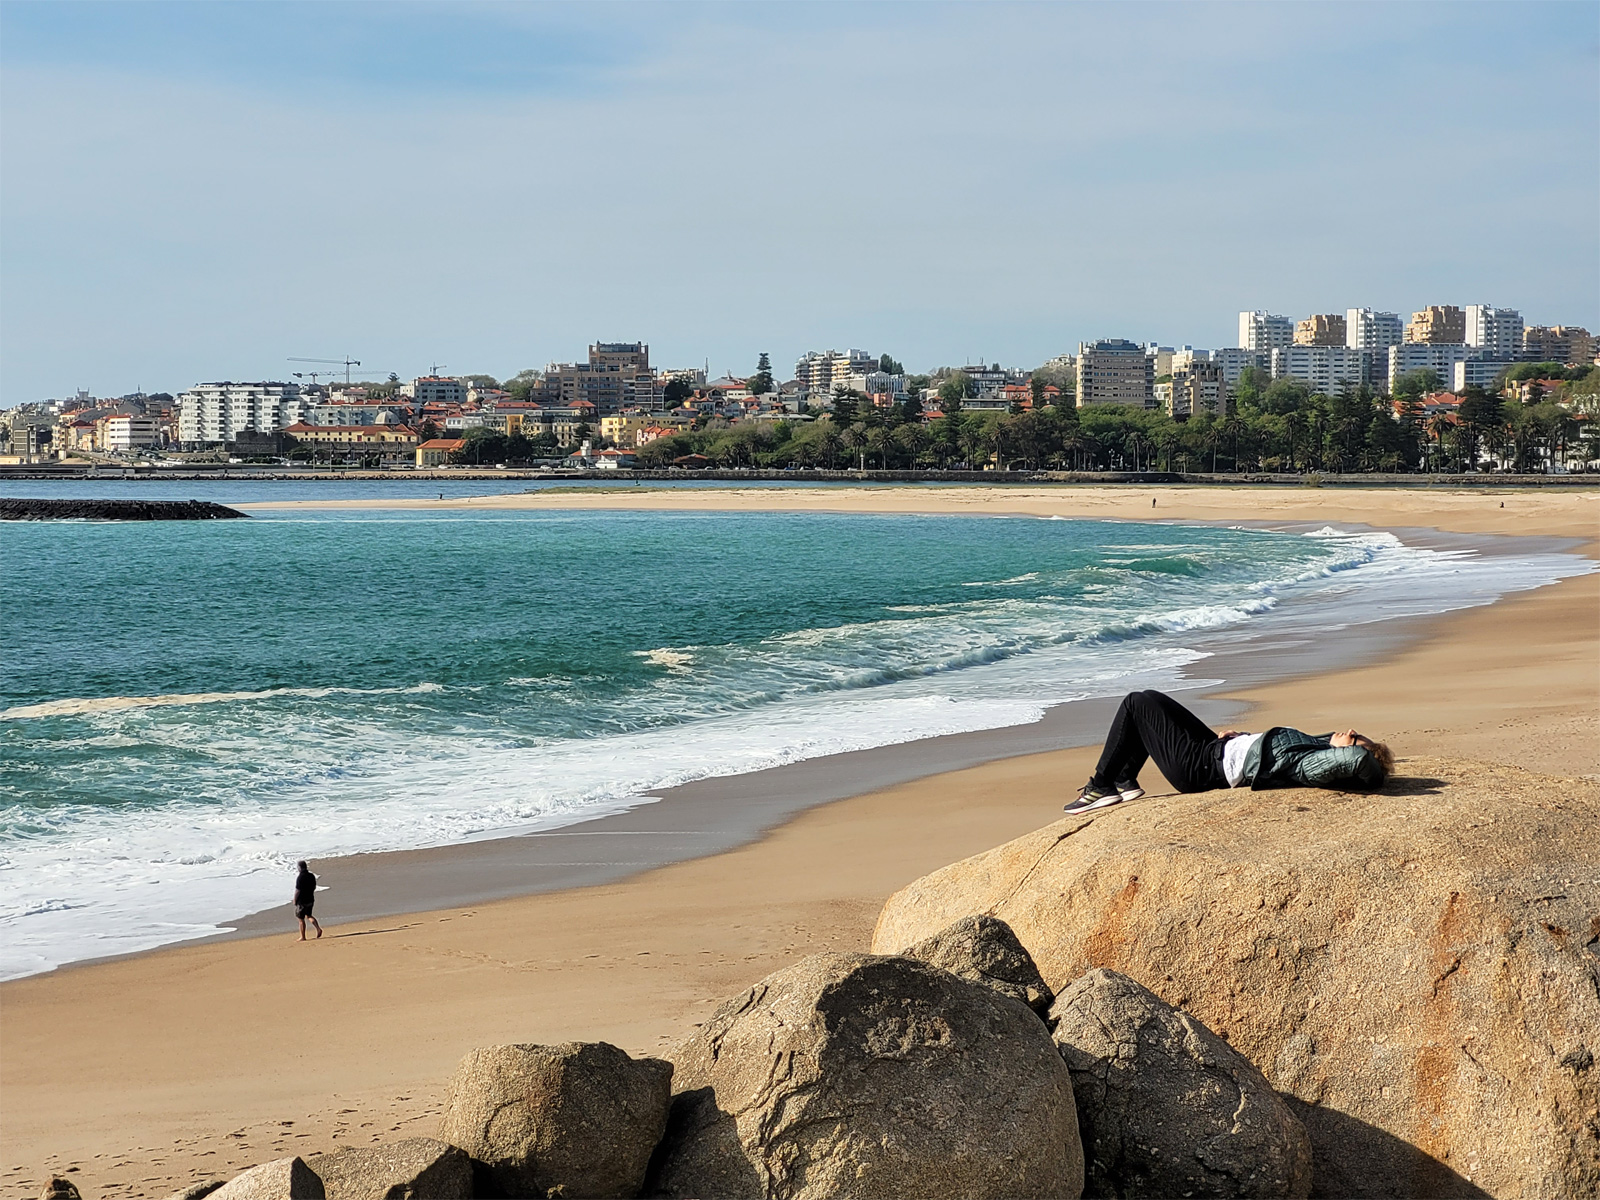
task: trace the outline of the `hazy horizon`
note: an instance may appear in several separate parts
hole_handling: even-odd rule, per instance
[[[782,378],[808,349],[860,347],[920,370],[978,360],[1030,367],[1096,336],[1210,347],[1235,344],[1237,312],[1261,307],[1289,315],[1481,302],[1520,309],[1529,323],[1600,326],[1600,39],[1594,4],[689,5],[52,4],[11,1],[1,7],[0,408],[52,396],[181,390],[203,380],[289,378],[294,357],[358,358],[375,375],[515,371],[582,358],[591,340],[648,341],[653,364],[747,373],[765,350]]]

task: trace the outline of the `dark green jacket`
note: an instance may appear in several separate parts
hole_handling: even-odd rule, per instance
[[[1332,734],[1312,735],[1287,727],[1274,727],[1267,730],[1245,759],[1243,777],[1253,790],[1274,787],[1306,786],[1374,790],[1383,784],[1387,773],[1376,758],[1362,746],[1334,747],[1330,745]]]

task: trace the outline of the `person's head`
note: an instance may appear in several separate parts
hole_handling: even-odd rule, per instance
[[[297,863],[297,869],[301,872],[306,872],[308,869],[308,863],[304,860],[302,860]]]
[[[1357,746],[1369,751],[1382,767],[1386,775],[1392,772],[1395,757],[1386,743],[1375,741],[1351,729],[1343,732],[1334,734],[1330,741],[1330,745],[1340,747]]]

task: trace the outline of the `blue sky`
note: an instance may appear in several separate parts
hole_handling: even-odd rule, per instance
[[[1519,307],[1531,322],[1600,325],[1600,8],[1593,4],[720,4],[55,3],[9,0],[0,5],[0,407],[72,391],[179,390],[203,379],[285,377],[291,356],[354,357],[380,372],[512,372],[581,357],[589,340],[648,340],[655,363],[747,372],[764,350],[784,372],[805,349],[854,347],[893,354],[915,369],[979,359],[1028,366],[1099,335],[1204,346],[1233,344],[1239,309],[1263,307],[1296,316],[1363,305],[1406,312],[1431,302]]]

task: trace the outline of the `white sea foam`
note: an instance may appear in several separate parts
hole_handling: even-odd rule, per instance
[[[667,669],[663,688],[720,671],[732,680],[757,679],[755,694],[692,723],[597,736],[519,742],[489,733],[465,733],[418,753],[383,727],[354,724],[325,734],[347,748],[349,770],[306,772],[287,762],[275,791],[132,811],[57,811],[37,821],[71,836],[12,837],[0,849],[0,978],[27,975],[69,961],[143,949],[217,932],[219,920],[282,902],[294,859],[438,845],[511,831],[554,827],[647,802],[651,793],[691,780],[750,772],[828,754],[1034,721],[1052,704],[1139,687],[1180,685],[1180,674],[1241,629],[1303,640],[1339,626],[1466,607],[1594,569],[1588,560],[1561,554],[1500,555],[1407,547],[1392,535],[1326,528],[1309,535],[1335,548],[1332,557],[1289,578],[1240,582],[1248,598],[1151,612],[1125,629],[1099,615],[1093,597],[1055,608],[1020,599],[980,601],[960,620],[968,605],[902,606],[909,618],[784,633],[752,648],[662,647],[640,656]],[[57,701],[0,712],[7,719],[69,715],[98,719],[130,709],[356,693],[358,689],[288,689]],[[885,649],[908,642],[918,646],[917,665],[885,670]],[[782,698],[761,689],[761,677],[782,669],[801,687]],[[568,681],[520,677],[509,682],[528,687],[565,687]],[[428,683],[371,693],[425,693],[442,685]]]
[[[9,720],[106,714],[144,708],[194,706],[287,697],[318,699],[333,695],[383,695],[424,694],[440,690],[443,686],[430,681],[407,687],[370,689],[334,687],[312,688],[282,688],[247,691],[189,693],[143,696],[125,696],[63,699],[31,705],[15,706],[0,711],[0,720]]]

